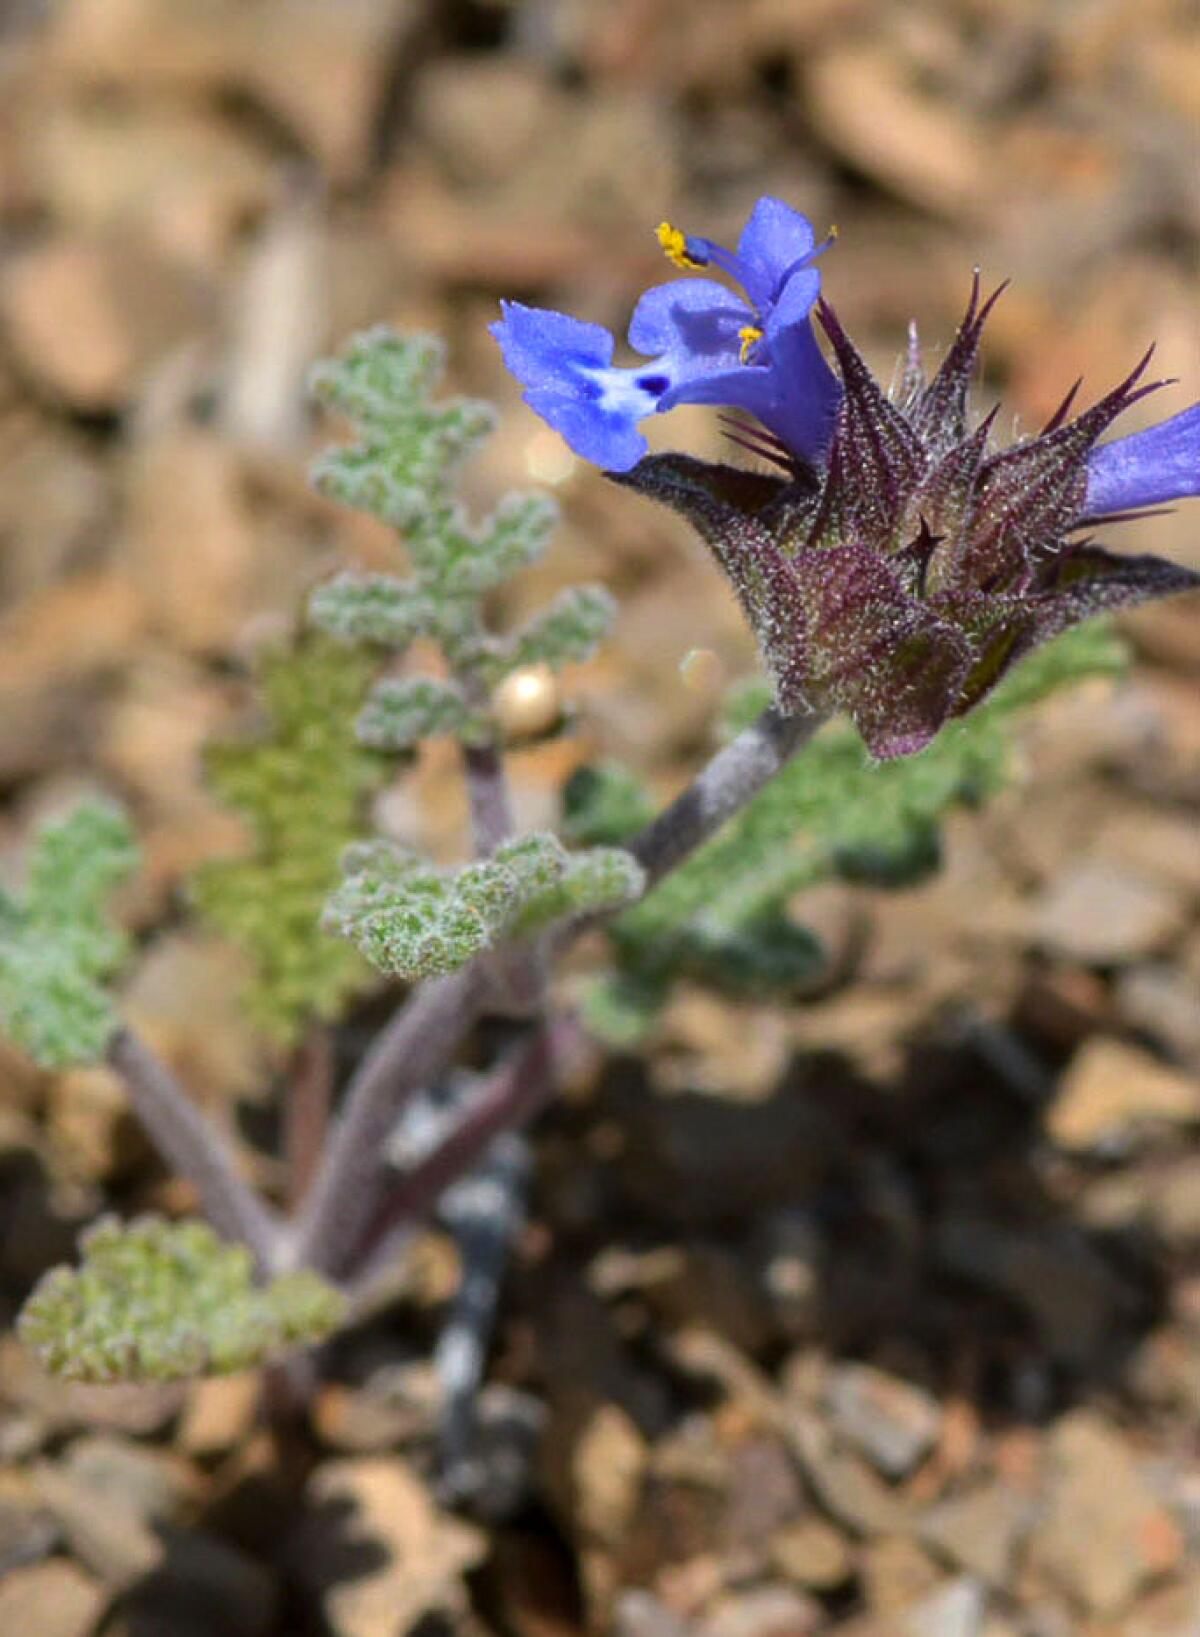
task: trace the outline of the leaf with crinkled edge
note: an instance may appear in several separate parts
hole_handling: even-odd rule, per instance
[[[328,899],[323,923],[326,929],[352,941],[372,965],[386,973],[407,978],[441,975],[458,969],[489,945],[516,890],[515,880],[502,870],[473,865],[465,896],[455,895],[455,872],[439,871],[405,850],[378,843],[371,848],[354,848],[343,863],[346,873],[341,886]]]
[[[424,402],[440,385],[445,365],[445,344],[434,334],[400,335],[381,324],[352,337],[338,357],[315,364],[310,376],[310,389],[322,402],[342,412],[351,421],[366,427],[391,424],[414,405]]]
[[[522,628],[511,641],[509,665],[512,669],[540,663],[555,669],[588,660],[611,629],[617,615],[617,605],[611,594],[599,584],[567,588],[547,607]]]
[[[113,803],[95,799],[44,825],[32,842],[24,894],[0,894],[0,1026],[43,1067],[54,1068],[101,1058],[117,1023],[104,983],[116,973],[127,951],[127,938],[107,918],[106,901],[113,889],[137,864],[137,850],[126,815]]]
[[[59,1267],[42,1277],[18,1320],[21,1340],[47,1370],[62,1379],[98,1384],[145,1381],[163,1382],[238,1371],[259,1365],[294,1347],[320,1343],[346,1320],[346,1304],[340,1293],[307,1269],[287,1274],[261,1286],[255,1283],[252,1255],[244,1246],[222,1242],[206,1224],[195,1220],[173,1223],[147,1216],[124,1226],[114,1218],[102,1219],[81,1240],[82,1260],[78,1269]]]
[[[674,978],[686,976],[735,990],[786,992],[816,975],[819,964],[807,935],[785,913],[791,896],[832,876],[887,887],[909,886],[938,867],[940,823],[954,806],[977,805],[1002,786],[1007,775],[1012,716],[1048,693],[1085,678],[1120,674],[1125,651],[1109,630],[1096,625],[1081,627],[1025,659],[977,711],[946,729],[923,753],[904,760],[872,765],[857,734],[847,725],[832,723],[729,825],[613,924],[612,931],[627,995],[642,983],[661,998]],[[742,689],[730,730],[746,726],[771,699],[769,684],[758,682]],[[639,1009],[625,1004],[621,1015],[630,1016]]]
[[[446,502],[439,496],[432,497],[429,511],[421,520],[415,540],[410,540],[425,583],[436,582],[438,595],[462,599],[474,603],[539,557],[545,549],[558,519],[558,507],[551,497],[536,493],[512,493],[502,498],[495,512],[480,526],[471,525],[466,509],[458,501]]]
[[[562,880],[568,868],[571,856],[556,835],[548,832],[533,832],[504,843],[493,853],[493,858],[511,870],[519,883],[521,891],[527,896],[552,889]]]
[[[410,532],[409,546],[420,566],[424,547],[437,547],[437,532],[429,528],[430,509],[447,503],[448,486],[454,470],[495,426],[495,410],[481,401],[456,398],[434,406],[429,400],[441,377],[444,350],[435,337],[403,337],[382,327],[355,337],[337,359],[318,365],[311,378],[316,396],[346,414],[364,436],[360,444],[327,452],[314,467],[314,480],[323,493]]]
[[[244,856],[208,861],[192,877],[190,894],[205,920],[249,956],[254,976],[244,998],[248,1013],[272,1040],[291,1046],[314,1020],[334,1021],[372,976],[353,949],[323,933],[320,922],[326,898],[339,881],[342,853],[364,830],[369,799],[387,778],[387,763],[355,743],[354,727],[378,663],[374,657],[321,634],[309,634],[293,646],[271,651],[260,659],[259,676],[269,715],[260,736],[210,747],[205,770],[216,793],[248,820],[252,844]]]
[[[619,850],[599,848],[572,854],[551,834],[534,834],[503,845],[491,857],[455,870],[437,870],[406,850],[384,843],[353,849],[344,862],[346,878],[327,903],[325,926],[354,942],[367,958],[382,971],[408,979],[444,975],[458,969],[506,937],[522,936],[565,916],[610,908],[630,901],[642,888],[643,876],[634,859]]]
[[[92,917],[99,914],[108,895],[137,865],[138,853],[126,813],[116,804],[100,798],[82,803],[59,819],[50,821],[42,828],[28,865],[28,899],[43,919],[69,923],[78,921],[82,908]]]
[[[410,748],[424,738],[455,737],[466,743],[485,741],[490,735],[490,725],[485,715],[472,709],[459,688],[452,683],[428,677],[385,679],[373,688],[357,721],[356,730],[360,742],[373,748],[396,751]]]
[[[406,581],[390,575],[343,572],[321,586],[309,597],[308,614],[311,625],[344,642],[367,642],[402,651],[417,637],[437,629],[437,611],[435,603],[415,581]]]
[[[471,561],[462,565],[463,585],[481,594],[502,584],[516,573],[537,561],[545,551],[559,519],[559,508],[551,496],[540,493],[509,493],[501,499],[492,515],[478,531]]]
[[[515,935],[521,935],[564,918],[614,910],[636,901],[644,890],[645,874],[635,858],[623,849],[614,847],[595,847],[567,855],[567,866],[558,881],[537,891],[522,908],[509,929]]]

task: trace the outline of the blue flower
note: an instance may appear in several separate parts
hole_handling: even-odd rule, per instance
[[[1093,517],[1160,505],[1168,500],[1200,495],[1200,403],[1157,425],[1103,445],[1093,450],[1088,463],[1086,510]]]
[[[1200,574],[1157,557],[1109,553],[1090,536],[1103,517],[1199,490],[1200,406],[1131,438],[1098,444],[1119,416],[1164,383],[1144,381],[1148,353],[1126,378],[1083,412],[1068,419],[1072,393],[1041,433],[1001,447],[992,442],[996,412],[976,421],[969,392],[985,322],[996,296],[983,301],[977,275],[965,316],[934,377],[926,381],[914,333],[902,387],[892,396],[882,388],[826,302],[815,308],[836,360],[843,388],[831,441],[819,471],[753,472],[676,455],[651,456],[616,480],[663,502],[692,521],[728,576],[756,633],[782,711],[846,709],[879,759],[910,754],[928,743],[947,721],[973,710],[1024,654],[1085,618],[1200,587]]]
[[[637,426],[648,416],[687,403],[715,404],[749,412],[797,459],[818,462],[828,445],[841,391],[815,340],[808,317],[821,289],[815,261],[830,241],[817,245],[810,221],[778,199],[763,196],[756,205],[734,251],[661,223],[657,234],[667,256],[684,271],[716,266],[740,284],[741,294],[711,279],[676,280],[650,289],[639,300],[627,332],[630,345],[649,360],[638,368],[613,365],[614,337],[601,326],[515,302],[502,303],[503,319],[490,328],[501,346],[507,366],[526,388],[525,399],[583,457],[614,472],[630,471],[649,447]]]

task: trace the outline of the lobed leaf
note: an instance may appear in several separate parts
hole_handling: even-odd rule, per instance
[[[47,1370],[63,1379],[99,1384],[127,1381],[171,1381],[241,1370],[258,1365],[292,1347],[317,1343],[339,1327],[347,1315],[344,1300],[335,1289],[307,1269],[287,1274],[263,1286],[255,1284],[252,1256],[246,1247],[222,1242],[206,1224],[193,1220],[173,1224],[147,1216],[124,1226],[112,1217],[101,1220],[81,1240],[82,1261],[78,1269],[59,1267],[42,1277],[19,1318],[19,1337]]]
[[[610,630],[616,617],[617,605],[611,594],[600,585],[585,585],[564,590],[550,606],[533,619],[512,638],[510,664],[513,669],[539,663],[558,669],[570,663],[580,663],[589,658]]]
[[[408,979],[445,974],[458,969],[505,937],[525,936],[555,920],[629,902],[642,888],[642,873],[633,858],[617,849],[593,849],[571,855],[552,834],[534,834],[504,845],[490,857],[457,870],[437,870],[404,849],[381,842],[353,849],[344,861],[345,879],[326,907],[325,925],[350,940],[382,971]]]
[[[126,937],[108,922],[105,903],[113,888],[134,869],[138,852],[125,814],[112,803],[98,800],[82,803],[70,813],[43,826],[33,841],[23,895],[0,894],[0,1022],[14,1041],[45,1068],[100,1059],[117,1024],[104,983],[118,970],[128,947]]]
[[[386,777],[387,763],[356,745],[353,730],[377,664],[370,653],[354,650],[321,634],[263,656],[258,670],[270,715],[259,737],[211,747],[205,767],[214,790],[248,821],[252,843],[246,856],[209,861],[196,872],[189,886],[200,915],[249,956],[255,977],[246,999],[248,1012],[269,1036],[284,1046],[294,1043],[313,1019],[333,1020],[369,979],[369,972],[354,950],[322,933],[321,916],[326,898],[340,878],[340,861],[345,848],[362,833],[368,801]]]
[[[456,468],[493,428],[496,414],[489,404],[458,398],[435,405],[430,399],[441,378],[444,356],[442,344],[430,336],[403,337],[382,327],[354,337],[339,357],[316,367],[311,380],[317,397],[348,416],[363,437],[359,444],[329,452],[318,461],[314,474],[318,487],[336,499],[369,512],[413,535],[409,542],[418,563],[433,550],[441,527],[453,524],[452,509],[448,504],[449,484]],[[433,515],[440,509],[446,514],[437,526]]]
[[[309,599],[308,612],[311,624],[342,641],[375,643],[401,652],[416,637],[437,629],[436,605],[417,583],[386,575],[344,572],[318,588]]]
[[[310,387],[316,397],[362,426],[388,425],[415,404],[420,404],[436,390],[445,370],[445,344],[437,337],[426,333],[402,337],[381,325],[353,336],[337,358],[317,363],[310,376]]]
[[[511,493],[502,498],[493,514],[479,531],[472,574],[474,588],[481,593],[501,584],[517,572],[537,561],[545,551],[559,520],[559,507],[550,495],[534,493]]]
[[[376,749],[395,751],[408,749],[424,738],[455,737],[467,743],[488,738],[490,729],[486,716],[471,709],[457,685],[428,677],[413,677],[398,679],[387,679],[376,684],[357,720],[356,729],[359,742]]]

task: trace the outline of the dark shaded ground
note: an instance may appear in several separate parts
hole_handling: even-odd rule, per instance
[[[1195,606],[1177,603],[1131,620],[1133,676],[1050,703],[1029,727],[1020,786],[984,813],[955,819],[943,876],[905,895],[824,889],[806,909],[833,945],[861,943],[851,984],[787,1013],[679,993],[645,1061],[598,1061],[538,1130],[534,1204],[510,1280],[482,1409],[499,1516],[469,1522],[437,1509],[428,1487],[435,1411],[427,1356],[457,1271],[439,1235],[417,1248],[404,1302],[335,1347],[311,1445],[281,1452],[253,1423],[254,1382],[213,1383],[180,1395],[69,1395],[37,1379],[8,1332],[0,1343],[0,1632],[38,1636],[466,1632],[732,1637],[1191,1637],[1200,1630],[1200,830],[1200,647]],[[498,397],[511,413],[471,478],[481,505],[509,484],[552,484],[567,514],[559,544],[520,596],[599,576],[623,597],[616,641],[571,682],[574,734],[515,758],[522,819],[543,823],[564,775],[598,749],[635,761],[669,787],[703,754],[719,689],[751,665],[750,645],[718,576],[683,532],[586,472],[517,402],[484,329],[501,293],[556,304],[620,327],[640,287],[665,275],[651,231],[662,216],[725,237],[766,190],[841,228],[826,287],[885,372],[912,314],[937,346],[949,337],[974,265],[1015,281],[991,324],[986,381],[1027,425],[1049,412],[1081,369],[1098,392],[1157,337],[1175,408],[1198,395],[1200,12],[1184,0],[1039,5],[1020,0],[523,0],[491,5],[387,0],[70,0],[5,8],[0,98],[0,595],[0,775],[8,856],[34,817],[86,782],[116,790],[136,812],[149,863],[129,909],[144,941],[129,1010],[209,1106],[263,1129],[264,1049],[238,1018],[238,976],[221,947],[182,927],[177,888],[196,860],[238,838],[201,786],[199,747],[245,710],[245,659],[345,553],[382,566],[389,542],[310,495],[302,472],[321,436],[300,408],[307,364],[358,325],[385,320],[448,334],[456,384]],[[43,1077],[7,1054],[0,1065],[0,1318],[101,1208],[187,1208],[187,1195],[157,1172],[102,1071]],[[452,757],[434,751],[389,799],[389,820],[416,843],[453,857],[464,820]],[[1129,527],[1127,543],[1200,565],[1194,512]],[[655,429],[660,444],[719,451],[708,414],[681,411]],[[715,658],[680,675],[691,648]]]

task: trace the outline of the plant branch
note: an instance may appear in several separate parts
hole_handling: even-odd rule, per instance
[[[288,1206],[293,1211],[299,1208],[318,1167],[328,1128],[335,1072],[333,1046],[329,1029],[322,1024],[313,1024],[292,1054],[284,1110],[284,1143]]]
[[[377,1282],[396,1245],[398,1235],[428,1215],[448,1186],[472,1170],[496,1136],[526,1122],[552,1097],[556,1065],[567,1046],[572,1026],[563,1019],[536,1027],[513,1053],[495,1069],[461,1114],[457,1124],[432,1152],[399,1180],[366,1227],[354,1259],[358,1266],[351,1291],[366,1291]]]
[[[376,1206],[381,1180],[381,1153],[403,1100],[442,1072],[479,1013],[486,990],[484,959],[450,976],[423,983],[413,991],[369,1049],[349,1083],[332,1136],[298,1219],[290,1257],[296,1264],[334,1275],[342,1272]]]
[[[806,745],[827,718],[820,713],[786,716],[769,707],[731,742],[716,754],[686,789],[633,840],[629,849],[647,872],[647,891],[714,834],[733,814],[746,805],[793,756]]]
[[[514,834],[514,826],[509,789],[501,750],[496,743],[463,747],[463,753],[476,856],[485,859]]]
[[[458,974],[419,985],[374,1044],[351,1081],[340,1116],[300,1217],[292,1250],[295,1262],[332,1275],[344,1274],[378,1206],[381,1182],[380,1152],[405,1097],[440,1074],[488,1001],[495,953],[488,952]],[[682,794],[632,842],[630,849],[646,869],[650,886],[662,879],[753,797],[812,736],[824,720],[817,714],[787,718],[768,708],[754,724],[716,754]],[[596,919],[565,928],[560,948]]]
[[[198,1192],[205,1215],[214,1228],[225,1237],[245,1243],[252,1252],[261,1272],[274,1271],[281,1246],[281,1227],[274,1214],[238,1172],[232,1152],[210,1121],[202,1115],[178,1081],[143,1041],[126,1027],[116,1031],[107,1049],[107,1060],[124,1082],[137,1118],[172,1169],[192,1183]]]

